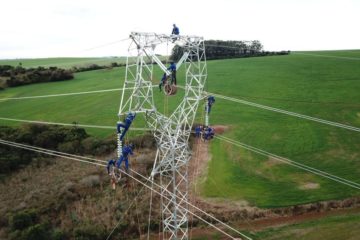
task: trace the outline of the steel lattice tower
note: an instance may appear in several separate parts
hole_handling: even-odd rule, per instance
[[[125,80],[120,103],[119,117],[129,112],[144,113],[147,125],[151,130],[156,140],[158,147],[153,169],[152,176],[157,178],[160,182],[163,236],[164,239],[188,239],[188,165],[191,153],[188,144],[190,134],[199,103],[204,97],[204,87],[207,76],[205,49],[203,38],[194,36],[177,36],[176,43],[183,47],[184,52],[177,64],[178,70],[183,64],[185,68],[185,76],[184,97],[175,110],[169,117],[158,111],[154,102],[153,91],[153,79],[158,83],[158,77],[153,77],[155,66],[160,68],[169,75],[171,74],[155,53],[158,45],[167,44],[173,40],[174,36],[146,33],[133,32],[130,36],[131,40],[126,66]]]

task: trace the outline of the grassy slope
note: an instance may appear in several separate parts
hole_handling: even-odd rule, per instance
[[[125,62],[125,58],[121,57],[117,58],[118,57],[107,57],[105,58],[50,58],[28,59],[18,59],[0,60],[0,65],[9,65],[16,66],[21,62],[23,67],[27,68],[34,67],[42,66],[45,67],[56,66],[62,68],[70,68],[73,66],[82,66],[91,64],[106,65],[110,65],[112,62],[123,63]]]
[[[360,224],[359,219],[360,215],[357,211],[357,213],[344,214],[324,217],[318,220],[309,220],[299,223],[283,226],[273,227],[263,230],[255,232],[242,232],[249,236],[255,240],[259,239],[266,240],[313,240],[326,239],[330,240],[349,239],[357,240],[360,233]],[[207,237],[195,237],[194,240],[217,239],[223,239],[221,234],[210,229],[210,231],[205,230]]]
[[[360,101],[360,61],[326,58],[321,61],[317,57],[301,55],[289,55],[291,56],[242,59],[209,62],[209,90],[224,95],[250,100],[255,102],[360,127],[359,105]],[[354,181],[359,182],[360,166],[358,160],[360,156],[359,133],[340,129],[238,104],[217,100],[210,120],[214,124],[224,124],[233,127],[225,135],[237,140],[268,151],[315,167]],[[275,164],[267,159],[222,142],[214,141],[212,148],[213,158],[209,166],[208,179],[203,186],[203,194],[208,197],[219,197],[239,199],[245,199],[252,204],[263,207],[273,207],[349,196],[359,195],[359,191],[320,178],[281,164]],[[300,190],[300,186],[309,182],[319,183],[321,188],[312,190]],[[352,56],[360,56],[360,51],[351,51]]]
[[[359,223],[360,213],[355,213],[353,214],[327,217],[319,220],[308,221],[303,223],[280,227],[278,228],[273,228],[263,231],[257,233],[254,239],[259,239],[274,240],[278,239],[287,240],[291,240],[295,239],[302,240],[308,240],[327,239],[331,240],[346,239],[357,239],[360,234],[360,221]]]
[[[360,99],[360,61],[331,58],[325,58],[320,61],[318,57],[294,54],[289,56],[268,57],[214,61],[208,61],[209,76],[208,81],[208,90],[214,92],[309,115],[360,127],[359,103]],[[211,114],[211,124],[223,124],[231,126],[231,130],[227,132],[226,136],[329,172],[359,182],[360,166],[358,160],[360,146],[357,133],[299,119],[222,100],[218,98]],[[208,177],[202,187],[204,196],[247,200],[251,204],[263,207],[273,207],[359,195],[357,191],[303,172],[292,167],[274,163],[265,158],[219,141],[214,140],[211,149],[213,158],[209,165]],[[113,125],[116,119],[120,96],[118,92],[104,93],[43,99],[7,101],[0,104],[0,117],[61,122],[77,122],[86,124]],[[76,80],[64,82],[40,84],[8,89],[0,93],[0,97],[25,96],[115,88],[121,87],[124,74],[123,67],[112,70],[101,70],[76,74]],[[302,190],[298,187],[309,182],[319,183],[321,188],[312,190]],[[110,130],[89,129],[91,134],[103,136],[111,134]],[[179,98],[180,96],[170,98],[170,109]],[[156,100],[161,101],[165,98],[156,91]],[[351,51],[351,57],[360,56],[360,51]],[[1,120],[0,124],[11,124]],[[348,51],[340,53],[347,55]],[[163,109],[160,102],[159,109]]]

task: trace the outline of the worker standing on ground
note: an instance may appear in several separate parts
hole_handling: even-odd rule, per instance
[[[131,145],[124,145],[124,146],[122,150],[122,154],[119,160],[117,161],[116,166],[118,168],[122,167],[121,166],[121,164],[124,160],[125,162],[125,168],[127,172],[129,167],[129,162],[127,161],[129,161],[128,157],[129,155],[133,155],[133,151],[132,151],[134,146],[132,145],[134,144],[129,144]]]
[[[164,86],[167,79],[167,75],[168,74],[164,73],[160,82],[159,87],[161,93],[162,89],[162,86]]]
[[[207,112],[210,113],[212,105],[215,103],[215,99],[214,96],[209,96],[207,100],[208,107],[207,108]]]
[[[179,28],[175,25],[177,24],[173,24],[173,27],[171,35],[172,35],[173,42],[175,42],[178,38],[179,32]]]
[[[195,134],[196,138],[200,138],[201,136],[202,127],[199,125],[195,128]]]
[[[121,141],[122,141],[132,122],[135,119],[136,113],[133,113],[129,112],[126,118],[124,123],[122,122],[118,122],[117,125],[117,133],[121,133],[120,140]]]
[[[214,129],[210,127],[206,127],[204,130],[204,140],[207,141],[205,140],[209,140],[213,139],[215,133]]]
[[[175,84],[177,84],[176,79],[176,64],[173,62],[171,62],[170,67],[167,69],[171,71],[171,84],[177,85]]]

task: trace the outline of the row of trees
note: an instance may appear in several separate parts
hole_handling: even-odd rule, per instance
[[[99,139],[89,136],[84,129],[76,127],[51,126],[34,124],[28,124],[17,128],[5,126],[0,126],[0,139],[16,142],[69,153],[80,154],[102,155],[113,152],[116,146],[116,142],[113,138],[105,139]],[[33,159],[40,157],[37,153],[25,150],[14,149],[14,148],[4,145],[0,145],[0,174],[7,174],[32,162]]]
[[[113,62],[109,65],[104,65],[92,64],[81,66],[75,66],[71,68],[71,71],[74,72],[82,72],[95,70],[104,69],[111,69],[115,67],[123,67],[127,65],[125,63],[121,63]]]
[[[55,67],[46,68],[42,67],[32,68],[24,68],[20,65],[15,67],[8,65],[0,65],[0,71],[1,87],[3,88],[8,87],[12,87],[30,84],[35,83],[60,81],[69,80],[73,79],[74,77],[71,71]]]
[[[277,55],[282,55],[289,54],[289,51],[273,52],[267,51],[263,51],[263,46],[260,41],[256,40],[252,41],[232,41],[210,40],[206,40],[205,43],[205,52],[207,60],[218,59],[226,59],[231,58],[250,57],[262,56]],[[176,45],[173,49],[172,53],[171,58],[175,61],[179,60],[183,54],[184,50],[182,46]]]

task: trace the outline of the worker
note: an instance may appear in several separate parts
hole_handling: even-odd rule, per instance
[[[164,86],[167,79],[167,75],[168,74],[164,73],[161,79],[159,86],[160,92],[162,91],[162,86]]]
[[[173,24],[172,34],[171,32],[173,42],[175,42],[178,38],[179,32],[179,28],[175,25],[177,24]]]
[[[135,119],[136,113],[132,113],[130,111],[125,119],[125,123],[121,122],[118,122],[117,125],[117,133],[121,133],[120,140],[121,141],[122,141],[132,122]]]
[[[196,138],[200,138],[201,136],[202,127],[199,125],[195,128],[195,134]]]
[[[207,113],[210,113],[212,105],[215,103],[215,100],[214,96],[212,96],[210,95],[207,100]]]
[[[211,140],[214,136],[215,132],[213,128],[209,127],[206,127],[204,131],[204,135],[202,136],[204,136],[204,140]]]
[[[176,69],[177,71],[176,67],[176,64],[173,62],[172,61],[168,69],[169,70],[171,71],[171,84],[175,84],[176,86]]]
[[[112,175],[112,170],[114,166],[115,168],[115,160],[111,159],[112,160],[109,160],[106,169],[107,167],[107,171],[109,175]]]
[[[128,157],[129,155],[133,155],[133,151],[134,145],[132,144],[128,145],[124,145],[124,147],[122,149],[122,154],[116,164],[116,167],[119,168],[121,167],[121,164],[124,160],[125,162],[126,171],[128,170],[129,166]]]

